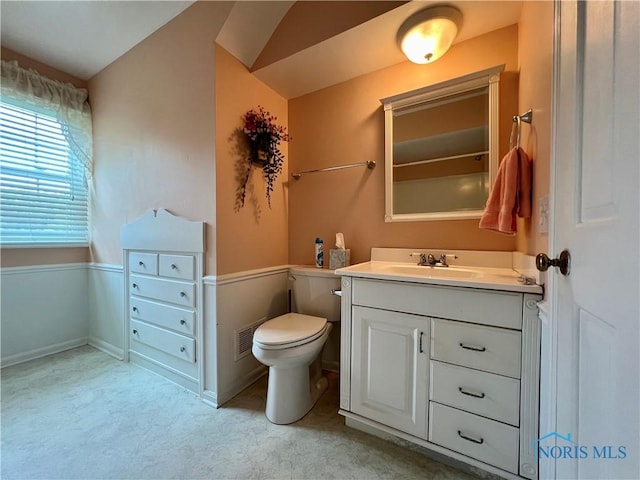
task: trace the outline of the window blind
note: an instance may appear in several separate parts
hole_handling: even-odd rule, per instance
[[[0,242],[4,245],[33,244],[88,244],[88,198],[83,166],[73,153],[63,133],[63,127],[54,117],[45,113],[29,110],[3,101],[0,104]]]

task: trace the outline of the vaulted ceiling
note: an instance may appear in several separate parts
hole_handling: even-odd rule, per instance
[[[396,45],[396,33],[403,21],[416,11],[439,2],[425,1],[239,1],[233,6],[216,41],[240,60],[259,78],[286,98],[291,98],[407,60]],[[3,46],[85,80],[91,77],[191,5],[192,1],[4,1],[0,2],[1,24],[1,42]],[[521,1],[448,1],[462,11],[464,19],[456,43],[519,22]]]

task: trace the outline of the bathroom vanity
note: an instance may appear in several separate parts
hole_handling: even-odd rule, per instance
[[[412,250],[392,249],[391,257],[384,249],[373,249],[372,261],[337,270],[342,277],[342,329],[340,413],[345,416],[347,425],[384,436],[391,434],[468,464],[505,477],[537,478],[538,466],[535,449],[538,436],[540,336],[537,302],[543,297],[540,285],[527,285],[513,269],[513,254],[508,252],[452,252],[455,264],[449,267],[417,266],[411,256]],[[488,257],[491,267],[481,266],[484,257]]]

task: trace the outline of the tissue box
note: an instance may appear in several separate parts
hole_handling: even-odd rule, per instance
[[[329,269],[336,269],[348,266],[350,263],[350,249],[330,249],[329,262]]]

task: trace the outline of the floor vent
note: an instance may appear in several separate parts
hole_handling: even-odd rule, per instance
[[[236,361],[250,354],[252,347],[254,333],[260,325],[266,321],[266,317],[264,317],[259,320],[236,332],[235,339],[236,337],[235,359]]]

